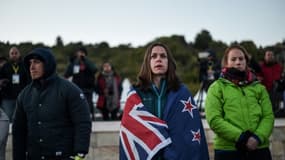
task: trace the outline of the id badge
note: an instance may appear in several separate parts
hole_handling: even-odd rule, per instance
[[[78,74],[80,70],[80,66],[78,65],[74,65],[73,69],[73,73],[76,74]]]
[[[12,77],[12,84],[19,84],[20,82],[20,78],[19,74],[13,74]]]

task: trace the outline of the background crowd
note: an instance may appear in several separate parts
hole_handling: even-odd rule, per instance
[[[89,107],[90,119],[94,121],[95,119],[95,110],[99,111],[103,120],[120,120],[122,111],[121,108],[122,78],[115,69],[110,59],[102,62],[100,67],[97,66],[94,60],[91,60],[88,56],[88,51],[85,47],[81,46],[72,51],[68,65],[66,65],[65,71],[61,77],[71,82],[82,91]],[[29,83],[34,81],[34,79],[29,73],[25,65],[21,55],[21,52],[15,45],[9,49],[8,57],[2,56],[0,60],[1,64],[0,73],[0,89],[1,95],[0,116],[0,127],[1,131],[0,135],[1,139],[0,154],[5,156],[5,150],[4,150],[7,140],[7,135],[9,128],[9,124],[14,121],[14,114],[16,107],[16,103],[18,95]],[[272,110],[275,117],[281,117],[285,116],[285,110],[284,106],[285,98],[285,82],[283,59],[277,59],[273,50],[269,48],[264,50],[263,57],[261,60],[257,60],[254,55],[247,53],[246,65],[256,80],[264,86],[272,104]],[[200,86],[199,91],[204,90],[207,95],[199,98],[206,99],[207,97],[209,87],[219,79],[223,74],[223,65],[217,56],[217,52],[212,49],[207,48],[198,54],[199,70],[199,78]],[[42,62],[47,61],[40,57],[33,57],[33,58]],[[96,102],[92,101],[95,93],[98,97]],[[205,106],[199,106],[200,111],[204,111]],[[53,71],[56,72],[56,66]],[[45,79],[49,78],[43,75]],[[241,83],[249,83],[243,81]]]

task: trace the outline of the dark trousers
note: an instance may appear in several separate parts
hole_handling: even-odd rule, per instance
[[[102,114],[103,118],[103,120],[118,120],[118,118],[117,114],[119,109],[117,108],[112,111],[110,111],[105,107],[103,108],[99,108]]]
[[[84,91],[84,94],[88,103],[91,115],[92,122],[93,121],[95,120],[94,110],[94,107],[92,99],[93,93],[90,91]]]
[[[217,160],[272,160],[271,154],[269,148],[262,148],[264,149],[259,149],[252,151],[245,152],[235,151],[216,150],[215,149],[215,154],[214,159]]]

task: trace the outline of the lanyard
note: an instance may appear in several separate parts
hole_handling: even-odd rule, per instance
[[[12,67],[15,74],[17,74],[19,70],[19,65],[13,64],[12,63]]]

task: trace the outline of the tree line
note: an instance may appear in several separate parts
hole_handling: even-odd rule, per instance
[[[9,49],[13,46],[18,47],[21,52],[22,56],[24,56],[35,47],[48,47],[52,49],[55,54],[57,62],[57,70],[58,74],[63,75],[64,72],[70,59],[74,54],[75,51],[80,45],[86,48],[88,52],[88,57],[97,65],[98,69],[104,61],[110,61],[113,65],[116,71],[124,78],[129,78],[131,82],[136,82],[136,76],[140,68],[146,48],[150,43],[159,41],[166,44],[172,52],[177,64],[177,72],[182,81],[189,87],[191,91],[195,93],[198,89],[200,85],[199,78],[199,70],[198,53],[209,50],[215,52],[217,58],[220,60],[224,52],[227,47],[232,44],[239,44],[245,47],[250,54],[258,61],[262,60],[265,50],[270,49],[274,51],[280,62],[284,64],[285,46],[285,40],[282,42],[278,42],[271,46],[257,46],[253,41],[249,40],[238,42],[232,42],[231,44],[227,44],[224,42],[215,40],[207,30],[203,30],[197,34],[193,42],[187,42],[184,36],[180,35],[164,36],[156,38],[152,41],[142,46],[134,47],[130,44],[121,44],[111,48],[108,43],[104,42],[92,44],[86,44],[82,42],[74,42],[64,45],[63,39],[60,36],[56,37],[55,45],[51,46],[48,46],[42,43],[23,42],[18,44],[14,44],[7,42],[0,42],[0,51],[1,55],[8,56]]]

